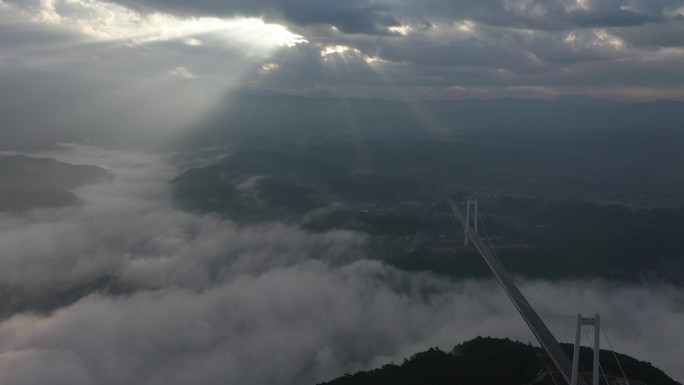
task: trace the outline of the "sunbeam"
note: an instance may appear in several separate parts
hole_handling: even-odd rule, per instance
[[[13,2],[3,3],[5,7],[19,16],[35,22],[56,26],[91,37],[100,41],[125,41],[133,44],[172,40],[200,34],[212,33],[225,38],[251,44],[261,49],[269,49],[275,46],[291,46],[305,41],[302,37],[291,32],[282,25],[267,23],[257,18],[181,17],[157,12],[143,14],[117,4],[96,0],[47,0],[37,4],[21,6]]]
[[[92,84],[93,89],[108,91],[81,96],[51,113],[52,124],[76,127],[104,127],[106,122],[116,122],[117,130],[103,130],[104,137],[120,136],[133,132],[159,138],[169,138],[190,127],[204,114],[223,100],[220,96],[248,82],[248,78],[276,53],[307,41],[284,26],[266,22],[258,18],[181,17],[157,12],[142,14],[117,4],[93,0],[52,0],[31,3],[3,2],[2,7],[11,17],[0,19],[0,24],[32,26],[47,35],[54,32],[61,38],[30,45],[18,45],[2,54],[15,59],[30,57],[29,68],[50,68],[50,72],[64,79],[72,78],[59,91],[66,92],[78,83]]]

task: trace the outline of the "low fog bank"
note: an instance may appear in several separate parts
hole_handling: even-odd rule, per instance
[[[75,191],[84,203],[76,207],[0,215],[0,242],[3,246],[0,289],[16,310],[4,313],[0,325],[0,383],[15,384],[256,384],[310,384],[405,358],[432,345],[446,349],[479,335],[532,341],[533,337],[496,282],[472,280],[456,282],[429,274],[406,273],[364,257],[365,236],[350,231],[308,232],[295,225],[274,222],[244,226],[219,217],[180,211],[172,203],[168,182],[179,172],[159,155],[110,151],[72,144],[54,152],[40,154],[70,163],[95,164],[111,170],[115,178]],[[681,382],[684,378],[679,358],[684,356],[684,290],[668,286],[637,287],[601,282],[566,282],[522,281],[522,289],[533,301],[565,313],[601,314],[605,328],[616,350],[650,362]],[[117,283],[118,290],[104,290],[91,282],[103,277]],[[78,297],[62,294],[78,291]]]

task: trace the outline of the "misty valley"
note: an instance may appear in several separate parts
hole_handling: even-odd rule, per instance
[[[354,137],[341,137],[332,128],[324,134],[314,132],[317,125],[292,125],[288,135],[263,129],[255,116],[253,130],[236,131],[226,139],[210,124],[200,137],[213,138],[211,148],[197,142],[155,153],[112,150],[81,144],[63,144],[49,151],[0,155],[0,238],[9,258],[0,285],[2,333],[16,333],[24,323],[44,322],[47,329],[28,338],[29,344],[92,353],[87,359],[44,353],[29,360],[63,360],[65,365],[86,365],[69,378],[86,383],[93,369],[109,383],[119,383],[105,365],[112,358],[135,378],[147,372],[157,381],[188,380],[193,373],[224,372],[224,362],[234,362],[228,374],[259,383],[400,384],[550,384],[563,381],[542,349],[529,345],[531,337],[475,247],[465,243],[464,226],[455,219],[447,199],[464,208],[466,200],[479,200],[479,234],[533,301],[570,313],[582,308],[601,309],[607,327],[618,336],[620,368],[608,347],[601,346],[602,384],[615,383],[677,384],[681,374],[676,356],[684,351],[677,337],[661,347],[663,333],[678,333],[684,277],[684,161],[684,142],[677,131],[632,129],[616,140],[612,128],[599,128],[588,134],[567,129],[502,131],[497,128],[457,130],[439,134],[408,131],[390,136],[378,126]],[[151,351],[160,359],[133,370],[119,357]],[[168,363],[182,358],[195,345],[199,355],[184,367],[169,371]],[[592,350],[582,346],[579,371],[590,378]],[[264,355],[269,350],[268,365],[291,368],[255,373],[250,370]],[[94,343],[69,331],[80,327],[107,340]],[[572,356],[572,337],[557,337],[567,355]],[[90,326],[90,314],[107,314],[108,322]],[[660,319],[674,329],[649,330],[647,324]],[[130,320],[141,322],[134,331],[123,331],[117,326]],[[280,103],[310,101],[282,96]],[[192,304],[180,316],[171,309]],[[308,117],[322,125],[328,118]],[[336,100],[318,100],[319,108]],[[635,333],[638,345],[625,336]]]
[[[178,203],[187,209],[221,214],[239,222],[288,221],[314,232],[344,229],[362,233],[368,238],[368,256],[406,270],[425,270],[460,278],[489,276],[489,271],[473,248],[464,247],[463,227],[453,220],[444,193],[463,203],[467,197],[478,196],[488,236],[509,270],[524,277],[549,279],[572,278],[586,279],[603,278],[636,282],[659,282],[682,284],[684,269],[681,252],[684,246],[681,225],[684,221],[683,185],[666,194],[654,193],[645,178],[666,180],[671,177],[658,172],[668,166],[655,164],[643,171],[622,166],[630,154],[606,154],[592,162],[603,164],[600,170],[588,170],[589,165],[543,162],[544,153],[562,153],[565,149],[547,147],[537,156],[534,147],[500,144],[493,149],[467,142],[396,140],[391,142],[367,141],[299,148],[283,143],[279,149],[237,148],[214,163],[189,169],[171,181]],[[493,152],[504,152],[498,165],[471,161]],[[612,178],[620,179],[621,185],[613,184]],[[681,175],[670,184],[680,183]]]

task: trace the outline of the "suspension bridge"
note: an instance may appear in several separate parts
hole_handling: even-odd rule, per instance
[[[593,358],[592,385],[599,385],[600,361],[600,336],[601,328],[599,315],[587,318],[580,314],[574,315],[563,314],[540,306],[534,306],[528,301],[501,264],[491,243],[486,246],[478,232],[478,220],[483,226],[487,240],[490,239],[479,215],[477,207],[477,200],[466,200],[466,215],[464,216],[456,203],[447,195],[446,200],[452,211],[454,218],[463,225],[466,245],[472,242],[485,261],[500,284],[566,383],[570,385],[587,385],[585,379],[579,373],[579,354],[583,330],[590,346],[593,345]],[[572,362],[560,346],[557,338],[567,341],[572,336],[574,328],[574,348]],[[592,344],[583,326],[592,326],[594,333],[594,340]],[[627,385],[629,385],[627,378],[611,346],[613,353]],[[604,373],[605,383],[609,383]]]

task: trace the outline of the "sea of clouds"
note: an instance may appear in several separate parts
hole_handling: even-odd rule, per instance
[[[0,384],[169,384],[314,384],[348,373],[398,361],[433,345],[445,349],[480,335],[530,341],[534,338],[498,284],[492,280],[453,280],[429,274],[403,272],[373,260],[365,252],[364,234],[341,230],[313,234],[294,224],[274,222],[243,226],[220,216],[187,212],[174,206],[169,181],[180,172],[163,155],[112,151],[89,146],[69,145],[40,155],[78,164],[95,164],[111,170],[114,178],[75,190],[82,203],[75,207],[0,214],[0,291],[7,305],[0,315]],[[684,354],[684,291],[668,285],[637,286],[598,281],[518,281],[531,300],[566,313],[600,314],[615,349],[653,363],[678,380],[684,380],[681,358]],[[109,289],[95,283],[110,281]]]

